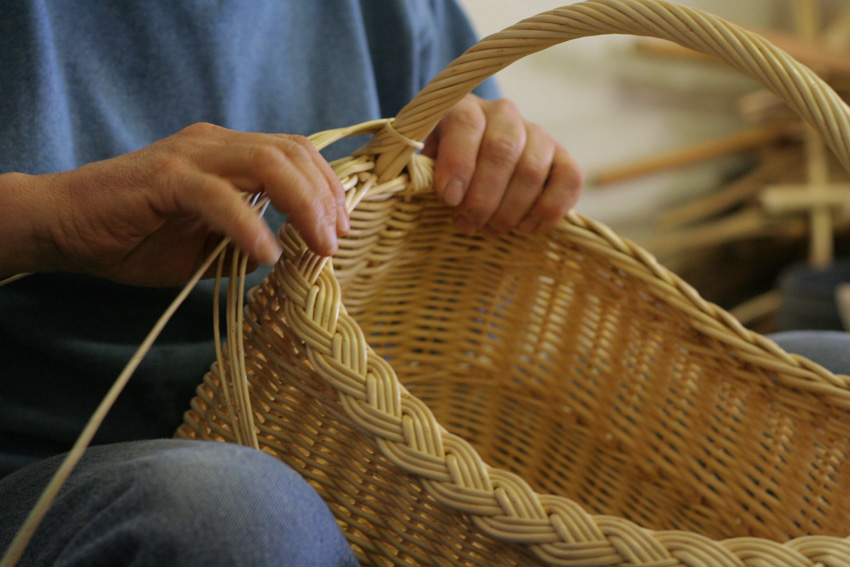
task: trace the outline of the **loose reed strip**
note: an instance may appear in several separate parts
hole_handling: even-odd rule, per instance
[[[742,303],[730,310],[730,314],[734,316],[744,324],[749,325],[761,318],[776,311],[781,304],[781,295],[779,291],[774,289],[752,298]]]
[[[810,209],[809,216],[810,227],[809,262],[816,267],[824,267],[832,261],[834,254],[832,213],[828,206],[816,205]],[[829,182],[829,174],[827,148],[818,131],[812,126],[805,127],[804,144],[807,160],[807,188],[812,197],[822,192],[822,187]],[[813,41],[819,32],[820,24],[820,16],[818,8],[812,0],[797,0],[794,4],[798,35],[805,40]]]
[[[233,386],[236,400],[234,422],[234,430],[242,429],[242,438],[248,442],[243,444],[259,450],[247,382],[247,371],[245,365],[245,358],[243,328],[245,281],[245,275],[248,258],[237,253],[233,254],[231,277],[229,281],[227,303],[227,326],[229,339],[227,343],[230,359],[230,366],[220,368],[223,377],[229,371],[232,377],[229,381]]]
[[[6,278],[0,281],[0,287],[12,283],[33,274],[29,273],[22,273],[20,274],[14,275]]]

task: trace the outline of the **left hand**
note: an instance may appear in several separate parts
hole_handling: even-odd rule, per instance
[[[546,230],[556,224],[576,203],[581,193],[583,178],[580,169],[564,147],[556,141],[541,127],[525,120],[514,103],[505,99],[485,100],[470,94],[460,101],[438,125],[426,141],[423,153],[435,159],[435,190],[448,206],[454,207],[453,218],[457,229],[468,234],[478,230],[487,235],[504,233],[516,228],[530,232]]]

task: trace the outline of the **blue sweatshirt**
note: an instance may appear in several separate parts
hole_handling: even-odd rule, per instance
[[[195,122],[207,121],[238,130],[306,134],[394,115],[434,75],[475,40],[467,20],[453,0],[187,0],[160,2],[135,0],[10,0],[0,3],[0,173],[18,171],[33,174],[61,171],[142,148]],[[71,274],[35,275],[0,289],[0,477],[27,463],[68,449],[108,388],[178,290],[170,288],[136,288]],[[212,284],[204,281],[190,296],[135,374],[95,440],[101,443],[172,435],[213,357]],[[364,140],[353,140],[332,146],[328,159],[345,156]],[[274,229],[284,218],[271,210],[266,217]],[[478,94],[494,94],[491,83]]]

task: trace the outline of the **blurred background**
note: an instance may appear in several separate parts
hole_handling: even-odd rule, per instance
[[[850,253],[848,244],[850,181],[832,157],[776,99],[751,79],[712,59],[695,56],[666,42],[622,35],[578,39],[527,57],[502,71],[496,77],[504,95],[516,101],[528,119],[543,125],[569,149],[589,178],[578,211],[613,228],[617,233],[641,244],[709,299],[730,310],[751,328],[764,332],[790,328],[842,328],[841,299],[850,293],[843,283],[850,279],[850,267],[843,258]],[[850,4],[844,0],[680,0],[680,4],[708,11],[763,35],[811,67],[841,93],[850,92]],[[532,15],[575,2],[544,0],[461,0],[480,35],[489,35]]]

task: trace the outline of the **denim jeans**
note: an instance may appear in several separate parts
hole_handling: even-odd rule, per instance
[[[801,330],[797,331],[786,331],[768,336],[787,352],[802,355],[836,374],[850,374],[850,333],[839,331],[812,331]]]
[[[89,449],[64,486],[27,549],[19,566],[220,566],[357,566],[356,559],[324,502],[299,475],[269,455],[232,444],[174,440],[154,440],[93,447]],[[0,480],[0,550],[5,550],[59,462],[55,458],[30,466]]]

